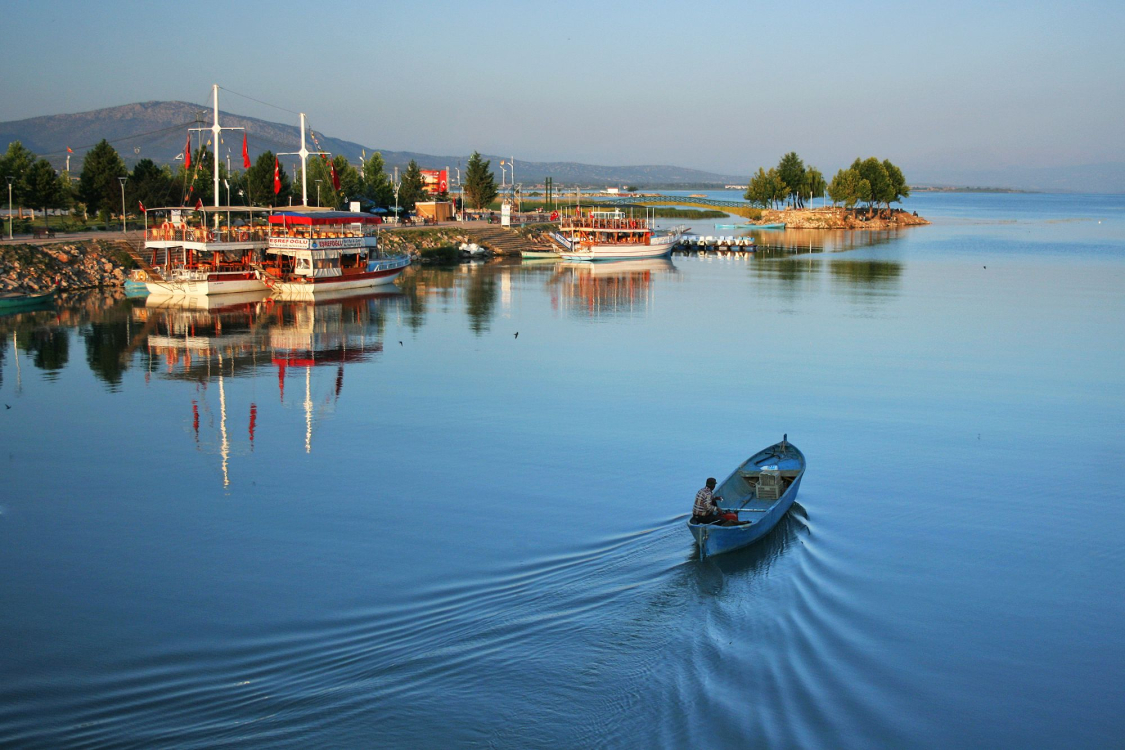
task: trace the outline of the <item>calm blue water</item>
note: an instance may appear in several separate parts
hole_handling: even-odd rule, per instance
[[[671,261],[591,268],[511,263],[411,272],[398,292],[314,306],[235,299],[224,309],[161,308],[95,296],[71,299],[57,312],[0,317],[0,460],[0,746],[498,747],[953,746],[1107,747],[1123,737],[1125,472],[1125,201],[1122,197],[922,194],[907,202],[934,225],[884,235],[781,233],[756,258],[675,256]],[[774,533],[752,549],[699,563],[685,522],[695,490],[785,434],[809,457],[798,505]]]

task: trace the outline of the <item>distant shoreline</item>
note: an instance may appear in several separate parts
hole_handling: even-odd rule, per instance
[[[928,192],[964,193],[1030,194],[1037,194],[1043,191],[1010,188],[994,187],[952,186],[911,186],[911,193]]]

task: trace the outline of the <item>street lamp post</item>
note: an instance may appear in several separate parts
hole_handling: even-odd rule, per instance
[[[9,175],[5,178],[7,179],[9,196],[9,239],[13,240],[13,227],[12,204],[12,187],[15,176]]]
[[[318,179],[317,181],[316,179],[317,187],[317,207],[320,207],[320,185],[322,181],[322,180]]]
[[[122,204],[122,221],[123,233],[127,233],[125,217],[125,202],[124,187],[127,180],[126,176],[119,176],[119,181],[121,186]]]
[[[396,226],[399,222],[399,214],[400,210],[399,203],[399,191],[401,183],[399,179],[398,168],[396,165],[394,173],[394,180],[393,185],[395,197],[395,212]]]
[[[460,219],[463,224],[464,220],[464,199],[463,186],[461,182],[460,168],[459,167],[455,168],[457,177],[457,183],[460,194]]]

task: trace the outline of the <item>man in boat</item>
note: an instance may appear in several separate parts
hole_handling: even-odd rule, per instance
[[[721,520],[721,512],[717,504],[721,497],[712,495],[716,484],[716,479],[711,477],[706,480],[706,485],[696,493],[691,523],[714,523]]]

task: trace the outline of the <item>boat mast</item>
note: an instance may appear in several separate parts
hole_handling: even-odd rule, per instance
[[[300,155],[302,191],[302,205],[308,207],[307,194],[307,159],[308,155],[328,155],[330,152],[318,151],[308,151],[306,144],[306,113],[300,112],[300,150],[296,152],[291,152],[279,153],[278,156],[283,155]]]

